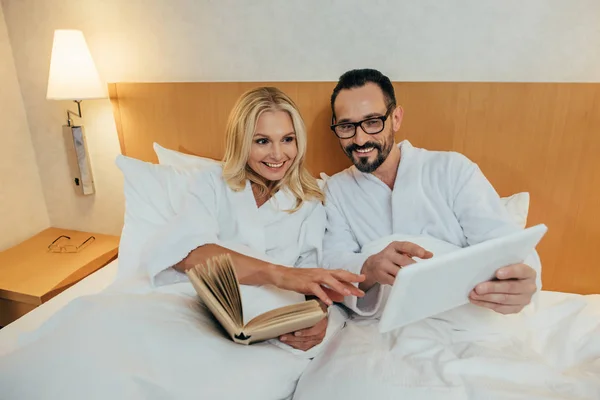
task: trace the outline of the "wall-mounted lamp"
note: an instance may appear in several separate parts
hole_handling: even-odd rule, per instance
[[[99,76],[82,32],[77,30],[55,30],[50,66],[47,93],[47,99],[54,100],[72,100],[77,103],[77,113],[67,110],[67,125],[63,126],[63,132],[69,155],[69,161],[73,176],[74,184],[83,195],[93,194],[95,190],[83,126],[75,124],[71,116],[82,117],[80,104],[82,100],[106,98],[107,94],[100,81]]]

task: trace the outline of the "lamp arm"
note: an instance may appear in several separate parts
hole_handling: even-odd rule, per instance
[[[81,109],[81,105],[80,107],[81,100],[75,100],[73,101],[77,103],[78,112],[77,114],[74,112],[70,110],[67,110],[68,127],[69,126],[73,126],[72,124],[73,122],[71,118],[71,114],[78,117],[78,118],[82,118]]]

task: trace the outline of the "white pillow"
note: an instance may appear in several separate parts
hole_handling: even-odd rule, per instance
[[[215,165],[220,164],[220,161],[214,159],[186,154],[173,150],[162,147],[157,143],[153,143],[153,147],[159,161],[159,164],[169,165],[182,168],[191,167],[198,167],[203,168]]]
[[[520,192],[507,197],[503,197],[500,199],[513,219],[521,228],[525,228],[527,223],[528,213],[530,200],[530,196],[528,192]],[[320,176],[319,184],[324,185],[329,177],[326,173],[322,172],[321,171]]]
[[[512,216],[515,221],[521,228],[525,228],[527,224],[528,213],[529,209],[530,200],[530,196],[528,192],[520,192],[508,197],[501,198],[502,202],[511,216]]]
[[[190,176],[205,168],[197,167],[179,168],[167,165],[160,165],[142,161],[122,155],[118,155],[115,162],[124,175],[125,215],[119,250],[119,256],[118,279],[134,276],[138,271],[142,248],[150,237],[181,209],[181,204],[187,190],[188,181]]]

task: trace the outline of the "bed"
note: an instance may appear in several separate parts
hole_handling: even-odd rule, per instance
[[[115,279],[117,275],[118,263],[118,258],[101,269],[90,275],[53,298],[0,330],[0,356],[9,352],[18,347],[18,337],[26,332],[30,332],[40,327],[45,321],[71,301],[81,296],[95,294],[107,288]]]
[[[413,144],[429,148],[461,151],[478,163],[502,196],[528,192],[527,225],[544,222],[551,230],[539,249],[543,265],[544,290],[539,295],[536,315],[525,334],[491,339],[489,334],[467,338],[463,332],[441,335],[443,327],[433,320],[386,336],[374,334],[374,322],[353,320],[341,309],[335,311],[332,328],[324,345],[307,356],[268,344],[239,348],[223,338],[215,325],[206,324],[202,329],[212,340],[198,342],[197,312],[193,290],[184,286],[156,291],[149,290],[146,281],[127,270],[135,255],[123,248],[117,260],[0,331],[0,372],[10,372],[11,355],[28,344],[37,343],[20,360],[27,360],[30,376],[42,381],[51,368],[62,368],[63,348],[73,343],[85,344],[101,331],[106,347],[86,346],[101,353],[78,353],[81,364],[67,387],[46,382],[46,398],[72,398],[65,393],[86,393],[86,398],[284,398],[311,399],[338,397],[496,399],[519,398],[600,399],[600,275],[590,255],[600,239],[600,211],[594,206],[600,199],[600,187],[587,183],[600,180],[600,161],[593,156],[600,151],[600,138],[593,133],[600,129],[600,85],[589,84],[395,83],[406,117],[399,136],[409,138]],[[188,157],[219,158],[223,150],[221,133],[232,102],[245,90],[265,83],[168,83],[156,84],[120,83],[109,85],[122,154],[137,160],[160,164],[160,150],[166,160],[170,155],[185,163]],[[330,116],[327,104],[332,82],[267,83],[280,87],[296,100],[309,127],[309,167],[314,175],[335,173],[349,165],[327,128]],[[195,371],[199,359],[221,358],[228,352],[235,352],[236,361],[210,371]],[[414,347],[390,350],[389,344],[417,339]],[[18,399],[40,396],[32,383]],[[84,310],[77,323],[61,327],[61,322]],[[555,162],[558,155],[571,162],[561,165]],[[219,388],[230,388],[227,396],[219,397]],[[524,350],[536,351],[524,359]],[[166,343],[168,348],[157,348],[156,343]]]

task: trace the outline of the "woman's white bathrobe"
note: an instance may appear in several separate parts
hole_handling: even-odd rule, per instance
[[[155,286],[187,280],[185,275],[174,270],[170,267],[185,257],[192,249],[205,244],[217,244],[265,260],[272,260],[282,265],[304,267],[317,267],[322,259],[322,240],[325,229],[326,217],[323,205],[318,201],[306,201],[300,209],[292,213],[285,212],[296,207],[296,199],[286,188],[282,189],[259,208],[256,204],[249,180],[244,189],[238,192],[232,190],[223,179],[221,166],[214,166],[192,178],[189,192],[185,198],[182,210],[176,217],[149,242],[142,260],[142,267],[147,270]]]
[[[134,290],[121,284],[101,294],[78,298],[55,315],[37,331],[32,333],[28,344],[0,358],[0,398],[8,400],[45,399],[229,399],[238,398],[262,400],[290,398],[301,374],[323,344],[305,352],[293,349],[275,340],[246,346],[233,343],[198,305],[197,297],[185,274],[178,273],[170,267],[200,244],[215,243],[257,257],[292,267],[318,267],[325,224],[325,215],[322,203],[315,201],[306,202],[298,211],[290,214],[284,211],[295,206],[295,199],[283,189],[261,207],[257,207],[249,184],[240,192],[231,191],[222,178],[220,165],[195,174],[186,199],[172,199],[172,204],[181,204],[182,211],[149,240],[144,250],[143,265],[155,285]],[[247,308],[262,307],[265,288],[242,286],[246,318],[252,311]],[[331,307],[326,341],[343,327],[346,316],[338,307]],[[304,296],[295,294],[301,301]]]

